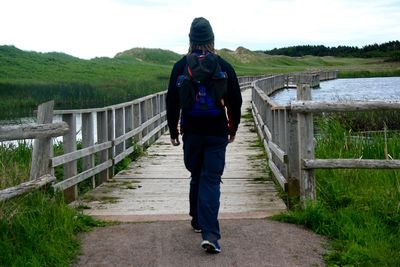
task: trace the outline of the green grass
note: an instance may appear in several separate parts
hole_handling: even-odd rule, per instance
[[[29,177],[31,159],[32,149],[31,145],[22,141],[17,144],[0,144],[0,190],[9,187],[19,184],[26,181]]]
[[[26,115],[32,112],[38,104],[50,100],[55,100],[56,109],[64,109],[98,107],[124,102],[166,89],[170,73],[174,62],[183,56],[170,51],[158,49],[135,48],[118,54],[113,58],[96,58],[89,60],[84,60],[60,53],[40,53],[23,51],[11,46],[0,46],[0,119],[5,118]],[[220,55],[233,65],[238,75],[259,75],[306,71],[310,71],[336,69],[340,70],[340,77],[400,76],[400,62],[387,62],[383,59],[379,58],[366,59],[304,56],[304,57],[271,56],[260,52],[255,52],[239,47],[235,52],[224,49],[217,51]]]
[[[299,208],[285,214],[277,215],[276,219],[304,225],[317,233],[328,236],[330,240],[331,249],[325,257],[329,266],[400,266],[400,254],[398,253],[400,245],[400,171],[396,170],[317,170],[315,174],[317,186],[317,201],[308,203],[304,210]],[[358,137],[352,137],[356,134],[342,126],[340,121],[329,117],[318,121],[320,134],[317,135],[316,158],[350,158],[385,159],[385,143],[388,147],[388,153],[395,159],[400,159],[400,133],[390,133],[386,141],[382,134],[374,133]]]
[[[385,59],[377,58],[366,59],[362,58],[353,58],[323,57],[310,56],[298,57],[276,56],[267,55],[261,52],[253,52],[239,47],[236,51],[222,50],[218,53],[234,66],[236,71],[240,75],[252,75],[275,74],[294,72],[326,70],[340,70],[339,75],[340,78],[359,77],[394,76],[400,76],[400,62],[385,62]]]
[[[4,203],[0,203],[0,266],[70,266],[73,261],[79,252],[80,246],[76,236],[77,233],[87,231],[96,226],[104,226],[105,223],[97,221],[90,217],[82,214],[71,208],[63,202],[61,195],[50,195],[46,193],[38,191]]]
[[[173,62],[182,57],[172,52],[155,49],[133,49],[119,54],[113,58],[97,58],[90,60],[83,60],[61,53],[46,53],[26,52],[10,46],[0,46],[0,117],[18,116],[36,108],[37,104],[53,98],[57,108],[82,108],[103,106],[126,101],[166,89]],[[332,240],[332,252],[326,256],[330,265],[379,266],[400,266],[398,252],[400,231],[399,204],[400,198],[399,171],[387,171],[335,170],[331,171],[316,171],[318,201],[309,204],[305,210],[299,209],[280,216],[279,219],[305,225],[318,233],[326,235]],[[96,223],[69,208],[57,197],[51,197],[38,192],[10,202],[0,204],[0,266],[68,266],[80,248],[74,234]],[[296,58],[281,56],[271,56],[240,48],[235,51],[219,50],[219,54],[233,65],[238,75],[259,75],[332,69],[340,70],[339,77],[400,76],[400,62],[386,62],[380,58],[373,59],[318,57],[307,56]],[[319,122],[320,134],[326,142],[319,140],[316,152],[319,158],[346,157],[381,158],[385,156],[383,147],[385,140],[378,136],[368,136],[368,140],[351,138],[347,126],[358,130],[364,124],[350,118],[343,126],[332,119],[329,123]],[[17,147],[0,147],[0,189],[18,184],[28,177],[31,151],[28,145]],[[390,134],[388,141],[388,154],[398,160],[400,137],[395,134]],[[399,123],[396,114],[387,117],[387,124],[390,129]],[[136,155],[131,159],[126,159],[115,168],[124,168]],[[382,124],[375,124],[376,129],[381,129]],[[246,114],[243,119],[247,120],[250,115]]]

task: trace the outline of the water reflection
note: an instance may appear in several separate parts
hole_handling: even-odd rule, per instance
[[[400,100],[400,77],[386,77],[384,78],[368,78],[346,79],[339,79],[322,82],[319,88],[312,90],[312,100],[331,100],[335,101],[352,100]],[[296,99],[296,89],[284,89],[277,92],[270,97],[279,104],[287,104]]]

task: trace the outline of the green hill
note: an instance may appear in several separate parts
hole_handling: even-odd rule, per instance
[[[56,101],[56,108],[75,108],[98,107],[131,100],[135,98],[166,89],[170,72],[174,62],[183,56],[171,51],[159,49],[135,48],[119,53],[113,58],[104,57],[85,60],[61,53],[41,53],[21,50],[13,46],[0,46],[0,117],[19,116],[16,111],[24,113],[35,108],[39,103],[52,99]],[[373,59],[322,57],[307,56],[294,58],[295,57],[268,55],[262,52],[255,52],[239,46],[235,51],[224,49],[216,51],[224,58],[234,66],[238,75],[258,75],[322,69],[341,69],[344,76],[387,75],[400,75],[400,63],[386,63],[381,59]]]
[[[134,48],[129,50],[119,53],[114,57],[117,59],[135,59],[142,62],[150,62],[158,64],[171,65],[182,57],[178,54],[174,52],[167,50],[158,49],[142,48]]]
[[[96,58],[89,60],[84,60],[60,53],[42,53],[22,51],[12,46],[0,46],[0,117],[13,116],[16,109],[26,114],[26,109],[33,110],[38,103],[51,99],[55,100],[57,108],[72,108],[97,107],[126,101],[158,91],[166,89],[172,65],[172,60],[181,57],[171,52],[162,53],[161,50],[155,52],[137,53],[134,57],[123,53],[113,58]]]
[[[224,49],[217,51],[221,56],[226,59],[235,66],[236,70],[239,75],[269,74],[284,73],[300,71],[310,71],[326,69],[336,69],[341,70],[344,76],[350,76],[354,77],[363,76],[400,75],[400,64],[384,62],[383,58],[372,58],[368,59],[360,58],[322,57],[311,56],[295,57],[276,55],[268,55],[260,51],[251,51],[243,47],[239,47],[235,51]]]

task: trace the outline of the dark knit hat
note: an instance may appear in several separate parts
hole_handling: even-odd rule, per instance
[[[202,45],[207,44],[214,42],[214,36],[212,28],[208,20],[202,17],[199,17],[194,19],[191,25],[190,31],[189,35],[190,43],[198,45]]]

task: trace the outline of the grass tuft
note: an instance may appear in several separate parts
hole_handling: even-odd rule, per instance
[[[52,195],[39,191],[18,198],[11,201],[0,203],[0,266],[70,266],[79,251],[79,244],[75,234],[88,231],[94,227],[106,225],[103,223],[80,213],[70,207],[63,202],[62,194]]]

